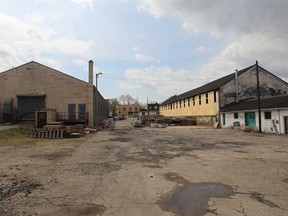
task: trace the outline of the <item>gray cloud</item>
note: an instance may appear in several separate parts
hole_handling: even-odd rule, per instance
[[[138,11],[147,12],[158,18],[167,16],[172,17],[176,17],[181,20],[184,28],[193,34],[203,34],[208,33],[220,41],[227,41],[231,40],[231,35],[234,40],[220,51],[217,56],[212,59],[205,65],[200,68],[197,72],[209,77],[218,77],[234,71],[236,68],[240,69],[255,63],[256,59],[272,72],[288,81],[288,66],[286,58],[288,54],[288,40],[287,36],[288,30],[288,1],[278,0],[271,1],[269,0],[216,0],[160,0],[156,1],[152,0],[140,0],[138,6]]]

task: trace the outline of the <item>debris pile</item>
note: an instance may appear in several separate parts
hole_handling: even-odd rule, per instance
[[[164,128],[167,126],[180,126],[197,125],[195,117],[166,117],[159,115],[155,116],[155,115],[147,115],[142,117],[135,120],[134,120],[131,122],[134,127],[147,127],[160,128]]]
[[[111,120],[110,119],[106,119],[106,120],[101,121],[98,126],[99,126],[99,129],[103,129],[108,128],[111,124]]]

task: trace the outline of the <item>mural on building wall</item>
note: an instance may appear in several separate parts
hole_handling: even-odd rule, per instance
[[[222,86],[220,90],[220,107],[227,105],[236,101],[236,94],[238,94],[238,100],[240,100],[257,97],[257,80],[255,68],[251,70],[246,72],[239,75],[237,84],[238,88],[236,90],[236,80],[234,79]],[[288,86],[286,82],[273,75],[266,71],[260,68],[259,72],[260,78],[260,92],[261,96],[273,96],[287,94],[288,90]]]

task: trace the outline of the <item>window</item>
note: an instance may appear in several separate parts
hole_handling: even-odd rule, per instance
[[[209,101],[208,100],[208,93],[206,93],[206,103],[207,105]]]
[[[126,109],[127,108],[123,107],[123,111],[126,111]]]
[[[172,106],[172,102],[170,105],[170,106],[171,111],[173,107]]]
[[[214,101],[216,104],[217,100],[217,93],[218,92],[214,91]]]
[[[186,100],[185,98],[183,101],[183,105],[185,109],[185,104]]]
[[[234,113],[234,119],[238,119],[238,113]]]
[[[84,120],[86,119],[86,104],[79,104],[78,107],[79,115],[79,119]]]
[[[173,104],[173,109],[175,109],[175,101]]]
[[[188,102],[188,107],[190,107],[190,101],[191,99],[189,97]]]
[[[201,95],[199,95],[199,105],[201,105]]]
[[[76,117],[76,104],[68,104],[68,119],[70,120],[74,120]]]
[[[181,103],[182,103],[180,99],[180,105],[179,105],[181,109]]]
[[[271,119],[271,112],[265,112],[265,119]]]
[[[193,106],[195,106],[195,97],[193,96],[192,98]]]

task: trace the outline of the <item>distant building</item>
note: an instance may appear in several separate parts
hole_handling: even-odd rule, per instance
[[[156,101],[156,103],[151,103],[147,105],[147,114],[150,115],[159,115],[160,103],[159,105]]]
[[[93,84],[93,61],[89,60],[89,71],[88,75],[89,79],[88,83],[41,64],[33,61],[0,73],[0,84],[1,88],[0,95],[0,122],[9,122],[19,120],[35,120],[35,114],[37,110],[50,109],[56,110],[57,114],[57,120],[67,122],[80,122],[91,126],[95,126],[102,120],[108,117],[108,103],[103,97]]]
[[[198,124],[207,124],[211,125],[216,122],[221,123],[220,109],[234,102],[257,97],[257,78],[256,74],[257,68],[256,64],[239,71],[237,71],[221,78],[206,84],[202,86],[179,95],[174,96],[163,102],[160,107],[160,114],[166,116],[192,116],[196,118]],[[288,90],[288,83],[258,65],[260,89],[260,93],[262,97],[266,97],[287,94]]]
[[[134,113],[135,114],[139,114],[140,106],[139,104],[134,104],[130,105],[116,105],[115,110],[115,115],[117,116],[121,116],[132,117]]]

